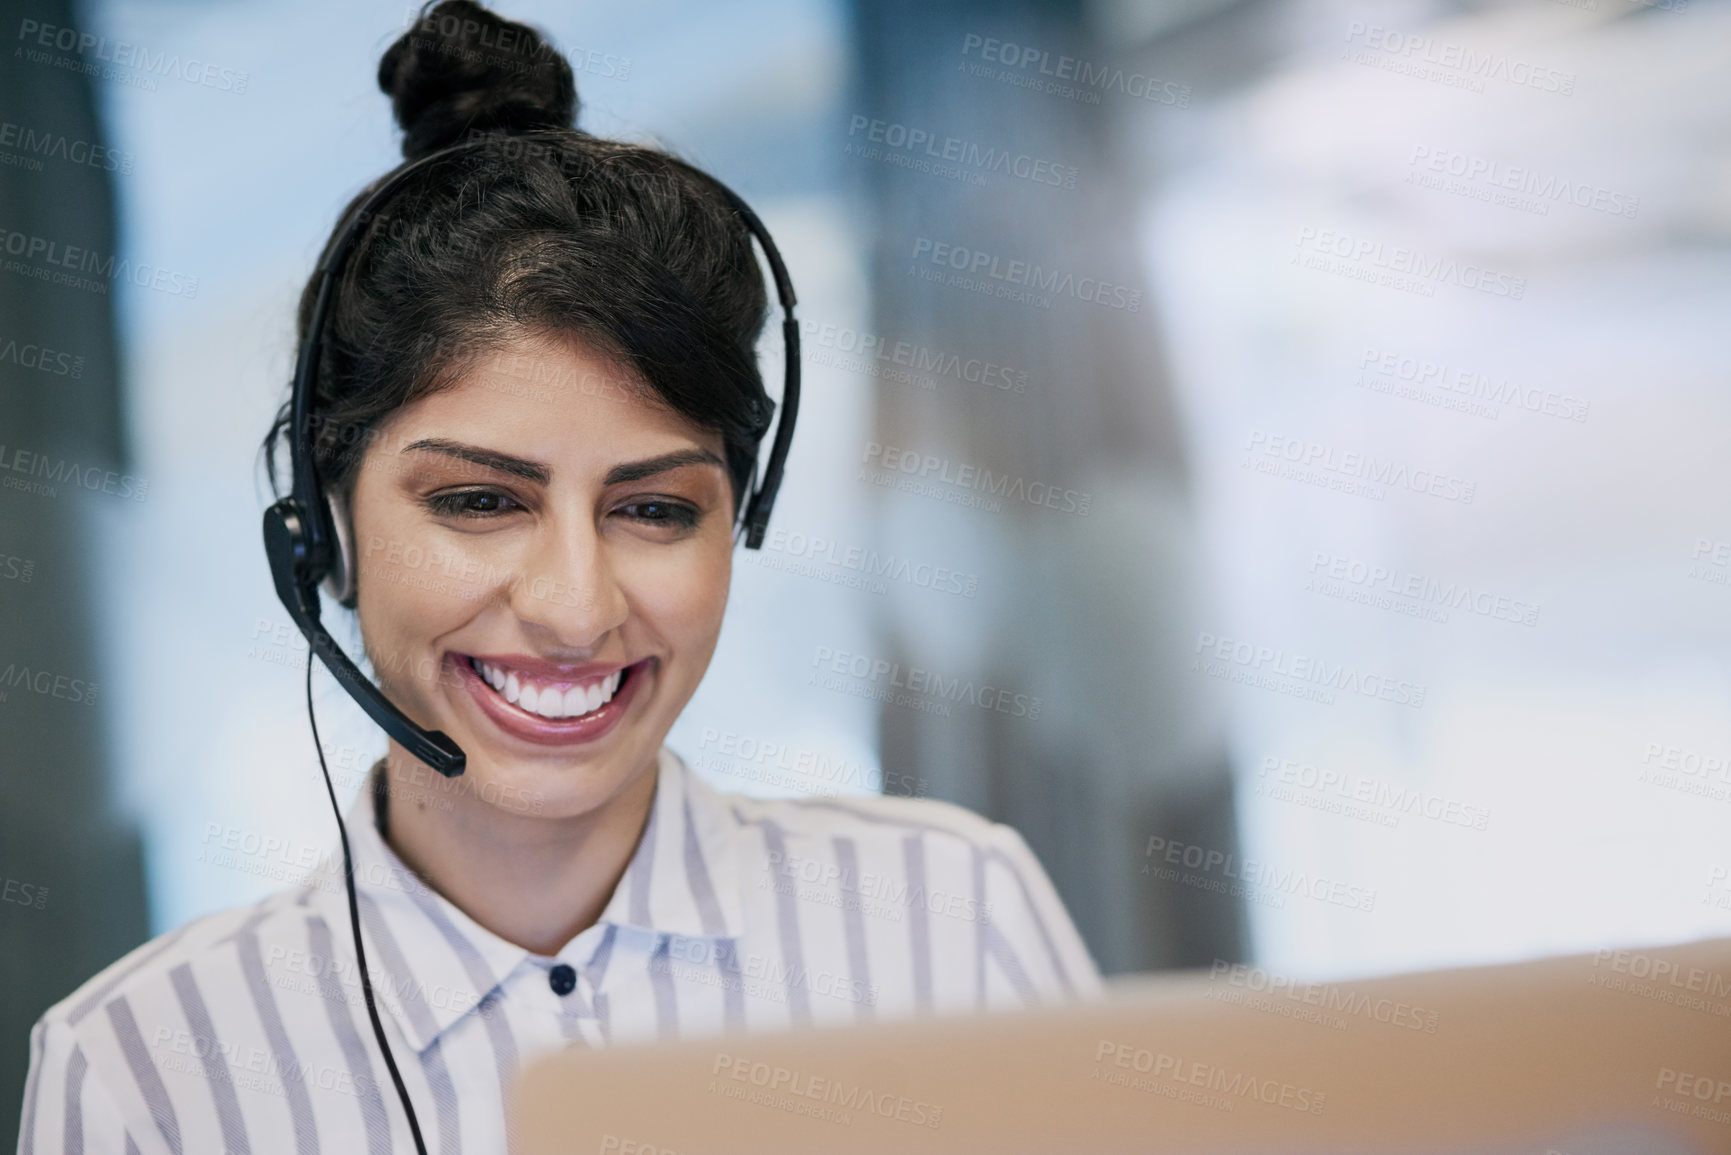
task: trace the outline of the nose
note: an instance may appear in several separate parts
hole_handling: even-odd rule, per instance
[[[511,606],[518,619],[558,648],[594,653],[604,645],[610,633],[624,625],[629,613],[629,603],[598,530],[587,517],[549,519],[538,528],[535,543],[525,557],[526,567],[511,593]]]

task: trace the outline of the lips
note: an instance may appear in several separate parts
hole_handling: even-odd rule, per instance
[[[622,669],[602,676],[583,679],[548,678],[530,670],[494,663],[471,657],[469,663],[492,688],[509,702],[532,714],[551,720],[590,714],[612,699],[620,684]]]
[[[560,665],[518,655],[452,655],[457,677],[484,715],[507,734],[538,744],[567,744],[593,741],[611,730],[622,718],[655,665],[653,657],[627,666],[596,663],[577,666]]]

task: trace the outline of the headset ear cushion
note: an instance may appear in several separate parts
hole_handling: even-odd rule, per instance
[[[323,589],[346,608],[354,608],[356,601],[355,557],[350,519],[345,505],[338,497],[327,495],[326,499],[335,538],[335,548],[332,566],[323,583]]]

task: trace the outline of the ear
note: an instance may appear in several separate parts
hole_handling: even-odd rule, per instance
[[[346,503],[334,494],[327,494],[326,499],[336,540],[332,568],[323,583],[323,589],[346,608],[354,608],[356,603],[356,578],[352,528]]]

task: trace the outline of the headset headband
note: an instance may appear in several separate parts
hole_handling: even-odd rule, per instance
[[[559,143],[565,135],[557,130],[534,130],[505,136],[485,133],[406,163],[383,178],[341,226],[315,272],[317,283],[314,305],[298,357],[292,393],[289,437],[293,493],[301,504],[311,560],[323,567],[316,580],[323,580],[342,560],[336,547],[336,531],[326,502],[314,499],[324,494],[311,453],[311,412],[327,319],[336,297],[336,285],[367,224],[414,175],[444,159],[509,139],[543,139]],[[742,505],[741,525],[747,549],[760,549],[785,470],[798,410],[800,381],[799,331],[794,314],[796,298],[787,268],[767,229],[746,202],[728,187],[711,177],[715,189],[727,200],[757,242],[769,266],[783,315],[784,383],[776,430],[761,481]]]

